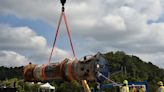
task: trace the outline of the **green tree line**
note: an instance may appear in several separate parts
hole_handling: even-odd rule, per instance
[[[111,79],[117,82],[121,82],[125,79],[129,80],[127,81],[135,82],[148,81],[149,85],[150,92],[156,92],[157,88],[157,82],[160,80],[164,81],[164,69],[162,69],[155,65],[150,62],[146,62],[142,60],[138,57],[133,55],[128,55],[126,54],[122,51],[118,51],[116,52],[110,52],[105,54],[107,58],[109,61],[110,66],[109,64],[111,75]],[[122,72],[114,75],[112,75],[113,72],[113,74],[118,71],[121,70],[122,70]]]
[[[121,83],[122,83],[123,80],[126,79],[129,81],[134,82],[148,81],[149,85],[150,92],[155,92],[157,88],[157,82],[160,80],[164,81],[164,70],[155,65],[150,62],[146,62],[142,60],[138,57],[133,55],[128,55],[122,51],[118,51],[116,52],[109,52],[105,54],[105,55],[109,62],[109,65],[110,79],[116,82]],[[21,85],[25,85],[25,87],[27,86],[18,80],[23,80],[23,66],[19,67],[7,67],[1,66],[0,69],[0,81],[2,81],[1,83],[5,84],[6,83],[9,85],[10,83],[10,79],[16,78],[19,82],[17,85],[19,84],[19,88],[21,88]],[[49,82],[56,87],[58,92],[77,92],[84,91],[81,89],[83,89],[81,85],[77,82],[73,81],[74,82],[57,82],[51,81],[53,82]],[[113,89],[108,89],[105,91],[114,92],[115,88],[111,88]],[[94,83],[90,83],[90,87],[92,87]],[[6,82],[6,80],[9,80],[9,81]]]

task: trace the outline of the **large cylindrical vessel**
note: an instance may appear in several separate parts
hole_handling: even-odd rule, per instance
[[[24,67],[24,79],[25,81],[34,82],[50,80],[59,80],[57,79],[66,80],[79,80],[77,81],[84,80],[91,80],[89,81],[98,80],[105,80],[103,79],[98,77],[97,74],[99,72],[108,77],[108,62],[105,57],[101,54],[100,53],[93,56],[88,56],[90,57],[85,56],[85,57],[78,61],[79,60],[71,60],[66,58],[66,59],[59,63],[53,63],[49,64],[41,65],[30,64]]]

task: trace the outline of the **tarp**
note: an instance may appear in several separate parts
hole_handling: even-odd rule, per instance
[[[47,89],[55,89],[55,87],[50,85],[49,83],[44,83],[46,84],[40,85],[40,88]]]

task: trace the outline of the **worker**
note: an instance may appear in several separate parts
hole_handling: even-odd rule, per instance
[[[157,83],[159,87],[157,91],[158,92],[164,92],[164,88],[163,83],[164,82],[160,81]]]
[[[128,81],[126,80],[123,81],[123,86],[121,87],[120,92],[129,92]]]
[[[145,89],[143,85],[141,85],[139,91],[140,92],[145,92]]]
[[[132,84],[132,88],[131,86],[130,92],[137,92],[137,89],[136,89],[134,84]]]

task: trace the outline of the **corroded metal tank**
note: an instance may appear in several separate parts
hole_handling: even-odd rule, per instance
[[[97,53],[96,55],[92,56],[85,56],[79,60],[73,60],[67,59],[67,58],[60,62],[56,63],[47,64],[43,65],[30,64],[24,67],[24,80],[30,82],[46,81],[49,80],[59,80],[57,79],[64,80],[78,80],[76,81],[84,80],[88,80],[92,81],[96,80],[103,81],[104,79],[98,76],[98,72],[102,74],[107,77],[109,76],[109,69],[108,62],[104,55],[100,54],[102,53]]]

